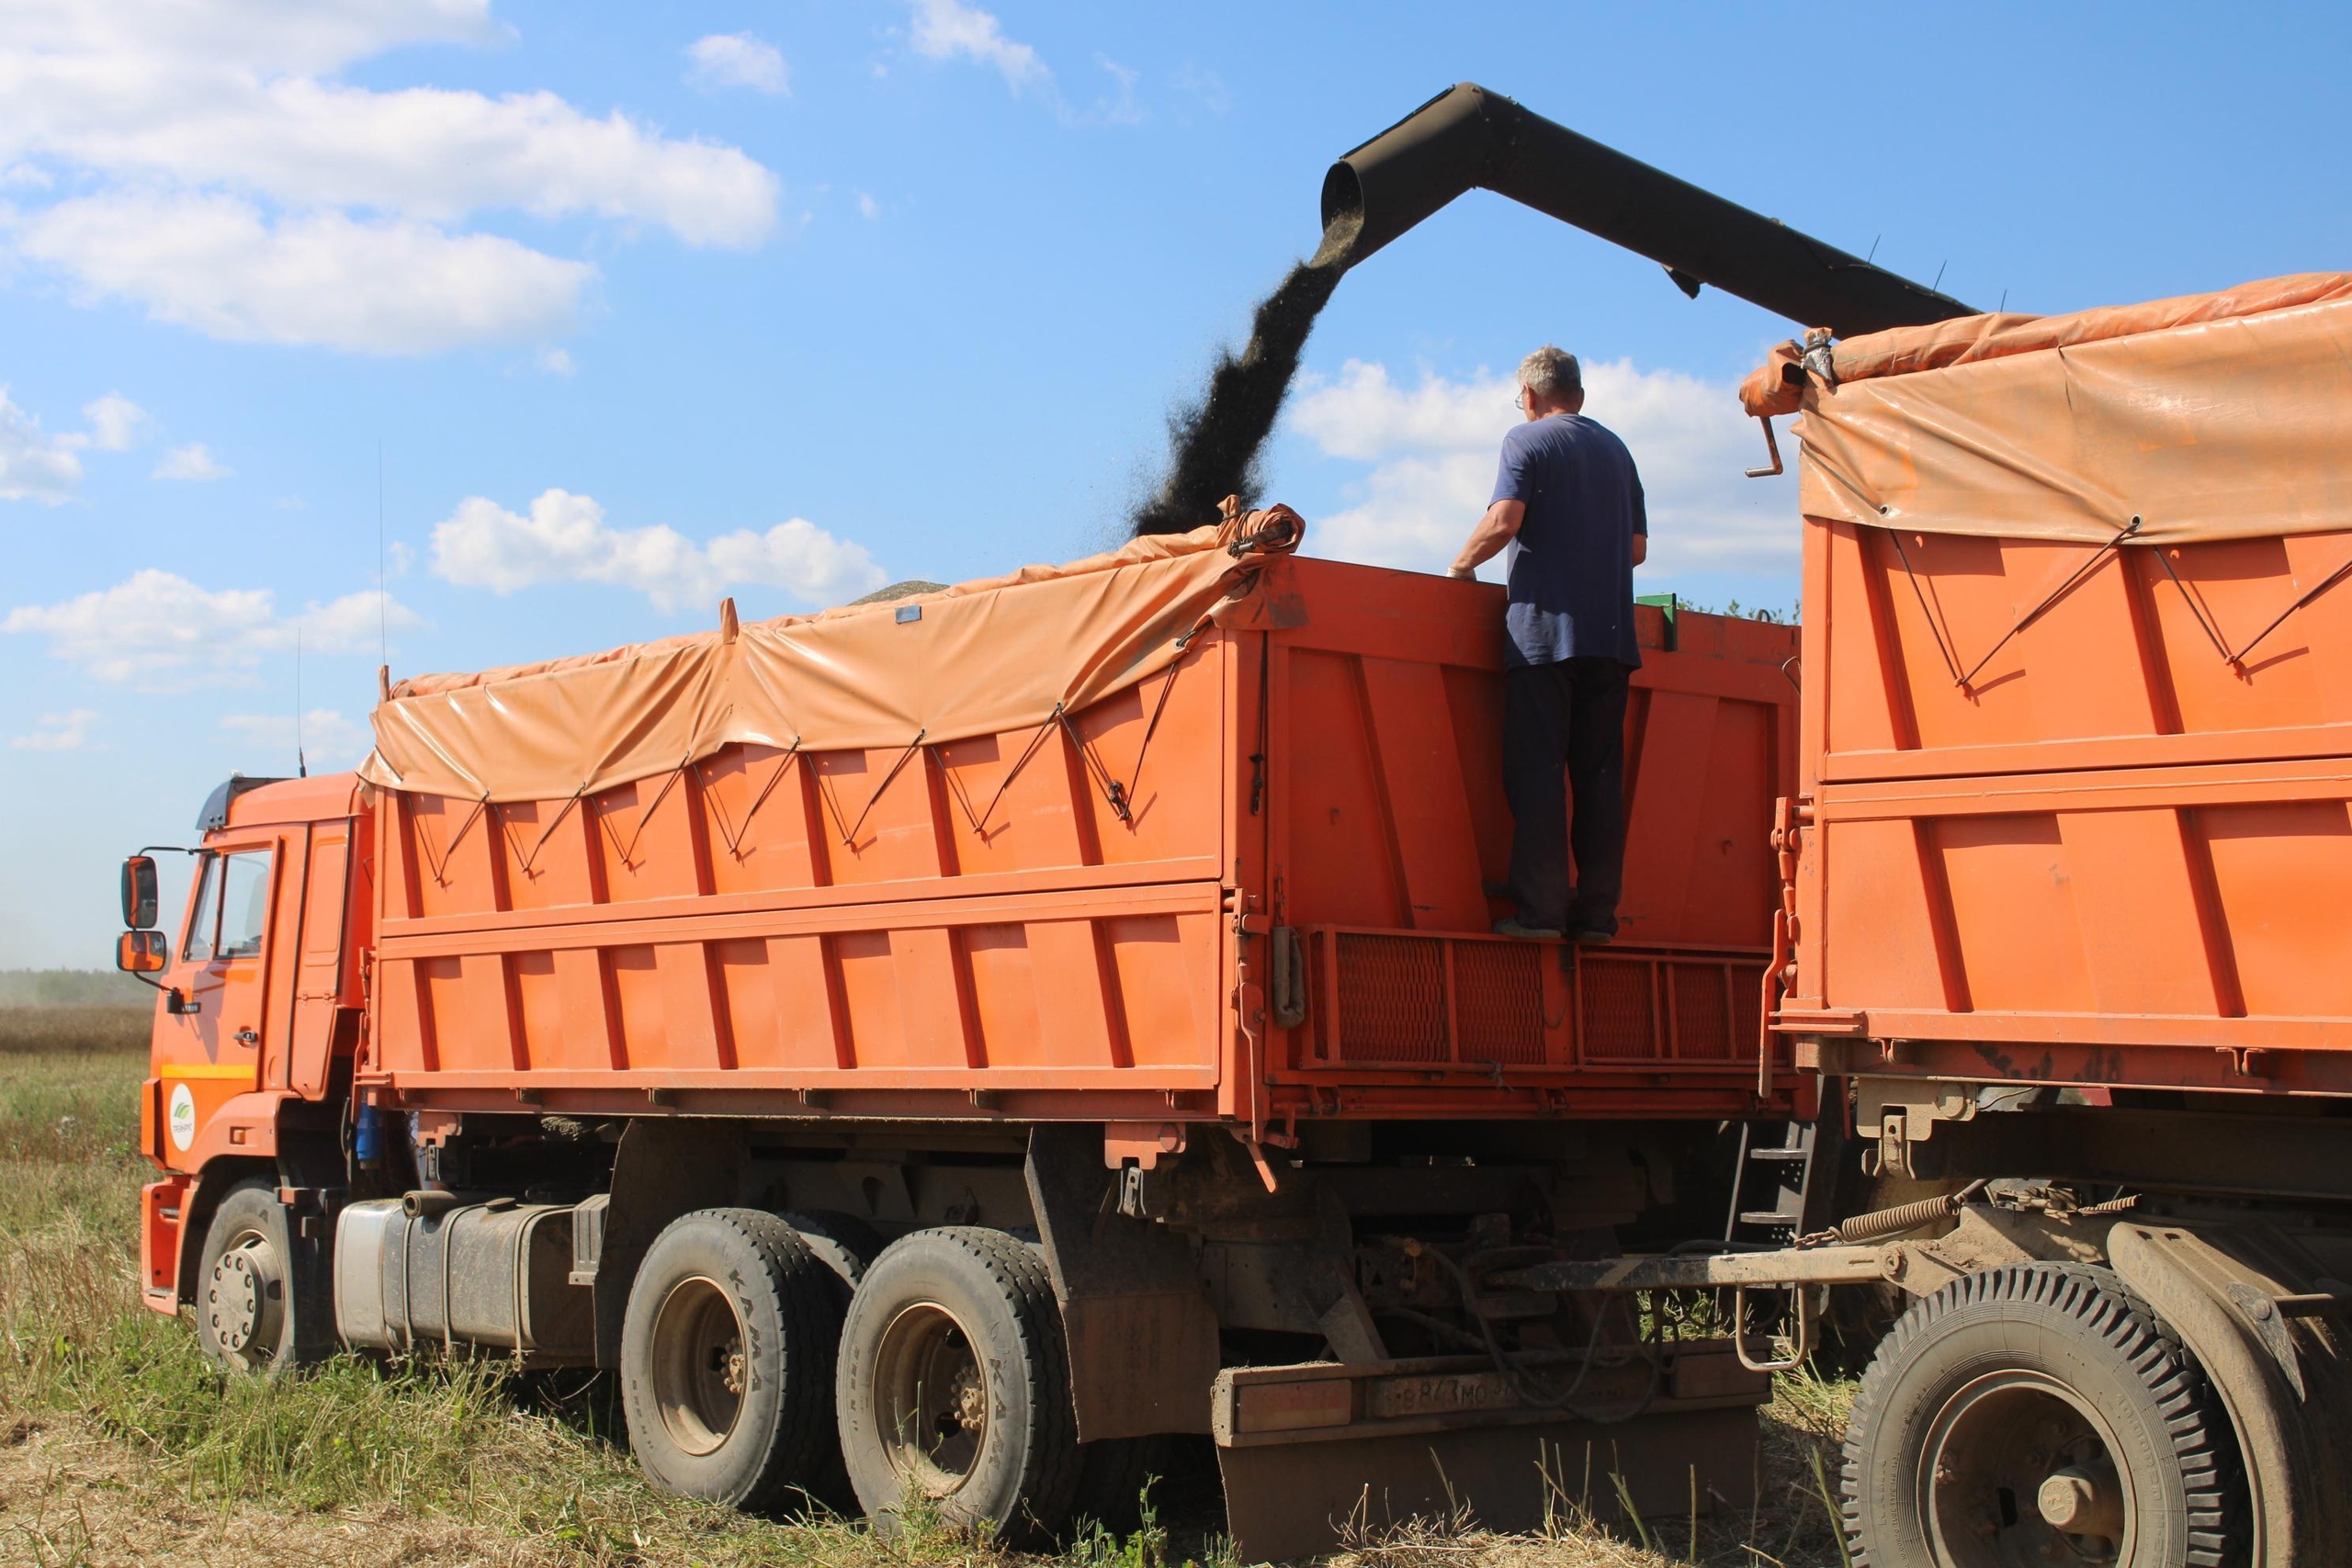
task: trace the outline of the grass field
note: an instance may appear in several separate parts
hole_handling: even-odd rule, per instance
[[[886,1540],[850,1520],[764,1520],[659,1495],[636,1476],[605,1380],[586,1373],[509,1376],[485,1362],[383,1367],[352,1359],[273,1383],[223,1381],[198,1358],[190,1328],[141,1309],[135,1283],[134,1197],[149,1168],[134,1151],[148,1014],[135,1007],[0,1008],[0,1562],[40,1564],[399,1565],[425,1563],[805,1565],[808,1568],[1046,1568],[923,1527]],[[1493,1536],[1464,1519],[1394,1532],[1335,1557],[1333,1568],[1661,1568],[1671,1562],[1819,1568],[1842,1562],[1822,1496],[1849,1390],[1817,1379],[1786,1380],[1765,1416],[1765,1499],[1755,1518],[1720,1519],[1648,1521],[1626,1539],[1569,1527],[1552,1536]],[[1164,1521],[1122,1540],[1099,1532],[1074,1540],[1057,1562],[1068,1568],[1151,1568],[1190,1561],[1223,1568],[1213,1480],[1172,1483]]]

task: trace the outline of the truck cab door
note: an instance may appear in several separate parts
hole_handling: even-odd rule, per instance
[[[338,1018],[343,1008],[358,1006],[356,995],[346,995],[345,953],[348,896],[356,839],[355,823],[348,819],[321,821],[306,829],[307,849],[300,880],[302,903],[295,924],[298,931],[289,1041],[286,1051],[287,1075],[284,1084],[308,1100],[325,1097]]]
[[[159,1015],[153,1060],[162,1092],[166,1159],[186,1155],[212,1114],[228,1100],[258,1088],[269,1010],[270,931],[277,905],[282,846],[274,833],[247,843],[222,843],[209,849],[200,861],[177,955],[164,983],[185,998],[182,1011]]]

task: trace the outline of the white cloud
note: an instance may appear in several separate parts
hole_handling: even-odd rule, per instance
[[[585,264],[548,255],[499,235],[447,233],[431,225],[401,220],[360,220],[334,211],[268,219],[251,203],[226,196],[159,196],[142,193],[96,196],[62,202],[21,220],[15,232],[23,254],[63,266],[85,298],[121,298],[142,303],[152,317],[233,341],[312,344],[387,355],[431,354],[475,342],[539,337],[566,328],[594,270]]]
[[[947,60],[960,57],[997,70],[1015,94],[1033,89],[1050,89],[1053,74],[1031,46],[1006,38],[996,15],[956,0],[913,0],[910,41],[917,53],[931,60]]]
[[[16,0],[0,38],[0,167],[70,193],[61,202],[20,208],[7,228],[22,254],[62,270],[87,299],[128,297],[157,317],[220,336],[396,352],[400,336],[385,324],[420,314],[406,270],[421,259],[454,318],[413,352],[560,328],[591,269],[498,236],[457,231],[474,213],[511,209],[544,219],[578,216],[662,228],[691,245],[756,246],[776,229],[779,188],[772,173],[734,147],[666,135],[616,111],[597,118],[547,91],[499,96],[421,86],[379,91],[335,80],[337,72],[392,49],[422,42],[491,42],[502,35],[483,0],[368,0],[332,7],[289,0]],[[374,249],[396,253],[385,265],[368,265]]]
[[[0,385],[0,500],[33,500],[54,506],[72,497],[78,488],[83,472],[73,436],[50,437],[41,430],[39,421],[10,400],[5,385]]]
[[[1115,96],[1097,98],[1090,107],[1079,109],[1064,97],[1054,73],[1032,46],[1007,38],[995,14],[958,0],[911,0],[912,25],[908,39],[916,54],[933,61],[965,60],[998,71],[1015,96],[1029,96],[1049,107],[1057,119],[1067,126],[1136,125],[1147,118],[1133,91],[1141,73],[1099,53],[1094,62],[1115,84]]]
[[[80,750],[87,745],[91,729],[102,717],[96,710],[75,709],[64,714],[42,714],[31,732],[11,738],[9,744],[13,749],[43,751]]]
[[[379,604],[375,592],[354,592],[287,616],[278,613],[270,589],[209,591],[174,573],[146,568],[112,587],[52,604],[18,606],[0,621],[0,631],[48,637],[51,657],[74,664],[91,679],[163,691],[244,681],[267,659],[291,654],[299,634],[305,654],[374,653],[379,644]],[[391,599],[381,606],[382,624],[394,632],[423,625],[409,608]]]
[[[348,766],[359,761],[373,745],[372,728],[365,719],[353,720],[335,709],[312,708],[303,712],[299,727],[293,715],[232,714],[221,716],[220,728],[247,750],[282,759],[292,759],[298,751],[313,770]]]
[[[870,221],[878,220],[882,212],[882,209],[878,201],[869,194],[861,191],[854,194],[861,217]]]
[[[539,368],[547,373],[565,377],[571,376],[576,365],[568,351],[560,347],[548,347],[538,353],[537,361]]]
[[[20,0],[12,6],[10,35],[23,52],[65,61],[85,61],[95,56],[167,57],[195,69],[229,67],[277,73],[315,74],[394,48],[428,43],[492,44],[507,32],[490,19],[490,0],[361,0],[356,4],[321,6],[311,0],[219,0],[195,6],[179,0]]]
[[[880,586],[887,578],[863,547],[796,517],[764,531],[740,530],[698,545],[667,525],[619,530],[607,524],[603,508],[591,498],[550,488],[535,500],[526,517],[480,496],[468,498],[434,530],[432,545],[435,573],[454,583],[505,594],[550,581],[588,581],[637,589],[665,612],[714,604],[730,585],[753,584],[782,588],[805,603],[836,603]]]
[[[90,428],[86,436],[82,438],[90,448],[105,451],[124,451],[134,447],[145,435],[153,422],[139,405],[113,392],[84,405],[83,412]]]
[[[745,87],[772,96],[788,94],[788,67],[779,50],[748,32],[709,35],[696,40],[684,51],[690,62],[690,79],[709,88]]]
[[[1335,378],[1305,377],[1287,422],[1326,456],[1371,465],[1369,472],[1346,491],[1356,504],[1321,520],[1309,537],[1317,553],[1380,564],[1442,571],[1490,498],[1501,436],[1516,419],[1513,380],[1484,372],[1460,381],[1426,373],[1410,389],[1397,385],[1385,365],[1351,360]],[[1642,475],[1651,531],[1648,572],[1791,570],[1798,548],[1792,479],[1749,480],[1743,472],[1762,456],[1755,423],[1741,412],[1734,389],[1670,370],[1644,371],[1623,360],[1585,367],[1589,413],[1624,439]]]
[[[1098,53],[1095,63],[1112,77],[1116,85],[1116,96],[1109,100],[1098,99],[1093,108],[1081,115],[1064,117],[1086,122],[1116,125],[1141,124],[1146,117],[1135,96],[1134,89],[1141,73]]]
[[[409,41],[488,39],[487,6],[389,0],[345,7],[346,26],[321,28],[312,40],[274,35],[300,28],[314,7],[288,0],[254,0],[198,8],[173,0],[17,0],[1,54],[12,112],[0,125],[0,155],[51,160],[111,175],[235,188],[294,207],[364,207],[443,222],[485,209],[517,209],[544,218],[582,213],[662,225],[691,243],[756,244],[775,222],[775,178],[736,148],[665,137],[617,112],[595,119],[548,91],[501,96],[420,87],[378,93],[329,80],[332,72]]]
[[[157,479],[188,481],[208,481],[230,477],[233,471],[215,459],[203,442],[196,442],[169,450],[153,471],[153,477]]]
[[[0,500],[35,500],[53,506],[75,495],[84,473],[80,452],[124,452],[141,443],[153,429],[153,421],[140,406],[117,393],[109,393],[83,405],[87,429],[50,436],[41,430],[39,419],[16,406],[0,385]]]
[[[1094,62],[1114,80],[1115,96],[1097,98],[1090,107],[1080,109],[1064,97],[1054,73],[1032,46],[1007,38],[996,15],[960,0],[911,0],[910,45],[916,54],[933,61],[964,60],[998,71],[1014,95],[1031,96],[1049,107],[1058,120],[1066,126],[1136,125],[1147,118],[1133,91],[1141,73],[1099,53]]]
[[[1214,114],[1226,112],[1231,106],[1233,96],[1216,71],[1200,68],[1188,61],[1171,74],[1170,80],[1178,89],[1195,100],[1203,109]]]

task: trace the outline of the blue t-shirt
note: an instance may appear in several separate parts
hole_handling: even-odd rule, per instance
[[[1527,509],[1510,559],[1507,619],[1510,665],[1552,663],[1577,657],[1601,656],[1637,668],[1641,662],[1634,619],[1632,538],[1647,533],[1644,494],[1633,457],[1620,438],[1594,420],[1579,415],[1555,414],[1514,426],[1505,437],[1492,502],[1520,500]]]

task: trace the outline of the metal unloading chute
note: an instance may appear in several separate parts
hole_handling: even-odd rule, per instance
[[[1528,110],[1510,99],[1466,82],[1440,94],[1400,122],[1341,157],[1326,175],[1321,200],[1326,257],[1352,266],[1472,187],[1488,188],[1658,262],[1687,295],[1708,284],[1810,327],[1828,327],[1842,336],[1978,313],[1971,307],[1635,160]]]

